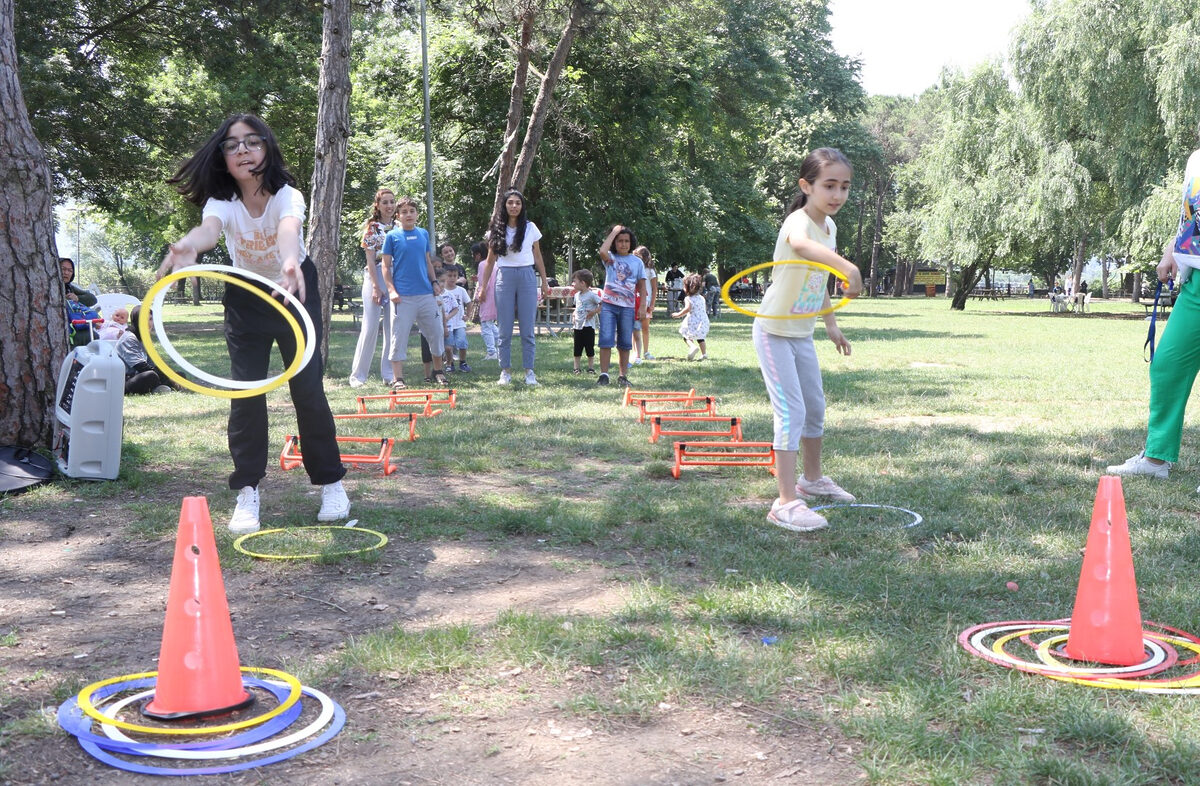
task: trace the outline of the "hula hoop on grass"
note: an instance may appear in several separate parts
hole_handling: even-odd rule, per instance
[[[345,531],[348,527],[344,525],[337,526],[308,526],[296,528],[278,528],[261,530],[243,535],[236,540],[233,545],[235,550],[248,556],[261,559],[287,560],[292,559],[316,559],[324,557],[341,556],[370,552],[381,548],[389,542],[387,536],[380,532],[360,527],[352,527],[350,531],[366,533],[374,536],[378,539],[376,543],[359,549],[307,554],[288,554],[284,555],[259,553],[251,551],[244,547],[244,542],[255,537],[292,530],[336,530]]]
[[[246,720],[216,726],[196,727],[159,727],[134,724],[113,719],[103,714],[93,705],[92,698],[97,691],[115,683],[157,676],[157,671],[125,675],[96,682],[82,689],[76,699],[80,711],[93,719],[125,730],[150,734],[173,735],[195,735],[214,734],[227,731],[234,731],[260,724],[284,712],[300,699],[303,686],[294,676],[278,670],[260,667],[242,667],[240,671],[267,675],[285,682],[291,689],[287,698],[271,710]]]
[[[831,266],[814,261],[797,259],[775,261],[759,264],[736,273],[725,282],[720,291],[722,299],[729,308],[739,313],[757,318],[782,320],[815,318],[835,311],[849,304],[853,298],[844,295],[840,301],[826,308],[783,315],[769,315],[751,311],[735,303],[730,293],[732,285],[744,277],[760,271],[783,265],[799,265],[811,268],[822,273],[828,273],[848,284],[849,280],[844,274]],[[818,305],[823,302],[825,294],[824,281],[822,276]]]
[[[905,529],[917,526],[923,522],[923,517],[919,514],[913,511],[897,506],[879,504],[859,503],[835,503],[810,508],[811,510],[816,511],[835,508],[874,508],[892,510],[908,514],[914,518],[910,523],[903,525]]]
[[[167,377],[189,390],[205,395],[230,399],[251,397],[264,394],[284,384],[309,363],[315,353],[315,342],[305,339],[305,332],[310,338],[316,335],[311,317],[298,299],[290,292],[273,281],[250,271],[226,266],[208,265],[196,265],[168,274],[153,285],[146,294],[139,317],[139,327],[147,354]],[[297,351],[292,363],[281,374],[267,379],[246,381],[228,379],[209,374],[190,363],[176,351],[166,335],[162,318],[155,321],[153,333],[165,352],[188,373],[218,388],[202,386],[180,375],[165,362],[150,336],[149,323],[151,312],[156,311],[161,314],[168,286],[178,280],[192,277],[210,278],[238,286],[259,295],[280,313],[292,329],[295,336]],[[273,297],[254,286],[250,282],[267,286],[279,293],[297,310],[304,325],[303,331],[295,316]],[[230,271],[236,273],[240,278],[229,275]]]

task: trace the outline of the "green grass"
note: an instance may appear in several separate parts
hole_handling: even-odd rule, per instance
[[[417,541],[489,537],[500,550],[514,536],[529,536],[545,548],[597,546],[600,565],[621,579],[631,600],[612,615],[503,612],[491,623],[412,632],[396,626],[347,642],[344,650],[310,669],[313,680],[345,671],[411,681],[454,675],[440,700],[447,712],[488,710],[544,700],[498,684],[502,669],[534,670],[568,696],[563,705],[580,714],[647,721],[663,702],[744,703],[770,713],[768,724],[817,717],[836,724],[851,738],[872,783],[1152,784],[1200,782],[1199,707],[1184,699],[1091,690],[1010,672],[964,654],[954,640],[959,631],[981,621],[1069,616],[1099,473],[1143,444],[1148,387],[1141,306],[1097,301],[1092,316],[1050,315],[1044,301],[971,302],[967,313],[952,313],[943,298],[859,301],[838,314],[854,353],[842,358],[817,334],[828,403],[824,469],[862,500],[913,509],[926,521],[908,530],[904,514],[861,510],[830,510],[831,529],[800,537],[764,523],[775,481],[761,469],[688,469],[678,482],[669,477],[670,439],[651,445],[633,410],[618,407],[619,392],[571,375],[569,337],[538,341],[539,389],[499,388],[473,337],[477,374],[455,377],[459,408],[419,424],[420,440],[397,445],[398,474],[353,470],[348,485],[361,526]],[[224,401],[185,395],[128,399],[121,479],[87,486],[85,493],[125,504],[128,532],[145,539],[171,538],[182,494],[208,494],[215,519],[227,514]],[[1168,481],[1128,480],[1125,487],[1144,617],[1200,633],[1200,615],[1191,593],[1200,578],[1195,413],[1186,422],[1183,460]],[[708,363],[687,363],[672,321],[656,319],[651,350],[662,359],[633,369],[637,388],[696,389],[719,396],[719,412],[743,416],[746,439],[771,439],[771,415],[744,318],[724,316],[712,326]],[[316,503],[300,473],[273,468],[265,488],[273,527],[306,524]],[[179,347],[219,371],[224,349],[213,315],[178,306],[166,319],[180,332]],[[346,318],[335,317],[326,384],[334,411],[350,411],[359,392],[344,384],[356,334]],[[70,510],[82,484],[66,481],[0,502],[0,518],[25,510]],[[285,391],[269,396],[273,444],[295,427]],[[235,553],[222,535],[222,558],[230,570],[269,570]],[[565,575],[589,566],[574,552],[554,563]],[[619,679],[572,681],[583,666]],[[382,428],[374,424],[342,428],[364,436]]]

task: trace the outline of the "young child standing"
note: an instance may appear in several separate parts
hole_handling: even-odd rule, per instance
[[[764,296],[752,329],[753,341],[773,409],[778,495],[766,517],[770,523],[794,531],[809,531],[827,526],[826,519],[808,508],[804,500],[824,498],[853,503],[855,497],[822,473],[821,460],[825,405],[821,375],[813,342],[815,318],[789,318],[797,301],[807,299],[812,269],[802,265],[780,265],[773,269],[773,281]],[[802,164],[798,181],[800,193],[791,204],[778,236],[773,258],[776,262],[796,259],[809,260],[831,266],[846,275],[845,296],[856,297],[863,289],[859,268],[836,253],[836,229],[832,217],[847,200],[852,178],[852,167],[844,154],[834,148],[821,148],[810,153]],[[851,348],[831,312],[823,316],[827,336],[841,354],[850,355]],[[797,456],[803,449],[803,474],[797,479]],[[822,309],[831,302],[824,291]]]
[[[477,305],[480,330],[485,350],[484,360],[499,361],[498,347],[499,337],[498,316],[496,307],[495,290],[496,278],[499,266],[493,267],[486,281],[481,277],[485,272],[485,264],[488,253],[488,245],[483,241],[478,241],[471,246],[471,251],[477,267],[477,282],[473,296]]]
[[[589,269],[580,269],[573,274],[572,285],[575,289],[574,300],[574,310],[572,319],[574,341],[573,370],[576,375],[581,374],[581,357],[585,351],[588,359],[587,368],[589,373],[595,373],[593,365],[597,319],[601,309],[601,299],[591,287],[593,283],[593,275]]]
[[[599,335],[600,357],[600,374],[597,381],[599,385],[608,385],[611,351],[614,346],[618,349],[619,363],[618,385],[629,388],[628,370],[634,322],[637,318],[636,309],[637,296],[646,294],[646,276],[642,259],[631,252],[637,244],[632,229],[617,224],[611,230],[599,249],[599,254],[606,268],[605,284],[601,294],[602,303]]]
[[[689,348],[688,361],[695,359],[697,353],[701,353],[700,361],[707,360],[706,338],[710,328],[710,323],[704,293],[704,279],[698,274],[690,274],[683,279],[683,307],[671,317],[684,320],[678,331]]]
[[[214,248],[223,232],[233,266],[264,275],[295,294],[313,320],[316,333],[305,338],[320,347],[322,319],[316,267],[306,253],[303,236],[304,198],[287,169],[274,134],[262,119],[250,114],[232,115],[170,179],[187,200],[203,207],[202,223],[171,245],[157,276],[196,264],[198,255]],[[317,521],[332,521],[349,516],[350,504],[341,481],[347,471],[341,461],[335,426],[323,385],[323,367],[318,355],[288,382],[303,447],[303,464],[312,484],[322,486],[322,501]],[[235,380],[260,380],[268,375],[271,347],[277,345],[285,366],[292,362],[298,347],[289,323],[263,298],[238,286],[226,285],[223,299],[225,336],[230,358],[230,377]],[[233,533],[245,533],[259,530],[260,498],[258,484],[266,474],[268,454],[268,413],[265,395],[231,400],[227,440],[234,467],[228,487],[239,490],[236,509],[228,525]]]
[[[441,300],[446,322],[446,338],[447,370],[454,370],[454,351],[458,353],[458,371],[463,372],[470,372],[472,368],[465,362],[468,347],[465,316],[466,308],[470,301],[465,288],[458,286],[458,272],[452,268],[444,268],[442,276],[442,289]]]

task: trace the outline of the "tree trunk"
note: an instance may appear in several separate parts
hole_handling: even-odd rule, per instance
[[[532,111],[530,120],[516,165],[513,179],[514,187],[523,191],[531,170],[543,132],[545,119],[553,99],[553,94],[563,70],[574,39],[578,32],[585,8],[583,0],[573,0],[569,17],[553,54],[545,70]]]
[[[1109,298],[1109,289],[1108,285],[1109,267],[1112,260],[1111,256],[1106,254],[1102,259],[1101,297],[1105,299]]]
[[[884,199],[891,180],[879,179],[875,191],[875,212],[873,226],[873,235],[870,265],[870,279],[872,292],[874,290],[879,254],[881,248]]]
[[[43,151],[33,132],[20,87],[14,34],[14,0],[0,0],[0,187],[0,304],[0,396],[0,443],[50,449],[55,433],[54,399],[58,369],[67,351],[65,301],[55,242],[50,171]]]
[[[1082,272],[1083,267],[1086,261],[1087,237],[1082,237],[1077,241],[1076,250],[1073,262],[1071,284],[1071,292],[1076,294],[1079,290]]]
[[[1143,275],[1141,272],[1136,272],[1133,277],[1133,281],[1131,297],[1131,302],[1136,303],[1140,303],[1140,295],[1142,287]]]
[[[340,224],[347,159],[347,144],[350,131],[349,102],[351,87],[349,76],[352,37],[350,0],[326,0],[323,13],[322,51],[319,82],[317,126],[307,249],[317,267],[323,326],[320,353],[322,364],[327,360],[332,299],[340,239]]]
[[[517,54],[517,61],[510,93],[510,101],[501,153],[497,163],[499,170],[495,195],[493,215],[501,215],[503,193],[512,186],[518,140],[518,133],[523,115],[523,104],[531,50],[532,33],[535,16],[531,6],[525,12],[521,18],[520,44]]]
[[[854,260],[856,264],[861,264],[863,258],[862,254],[863,232],[863,221],[865,213],[866,200],[862,198],[861,190],[859,193],[858,204],[859,209],[857,219],[857,227]],[[872,264],[871,269],[871,286],[867,296],[873,296],[873,291],[875,288],[875,281],[876,269]]]
[[[965,310],[966,302],[971,292],[979,281],[990,269],[990,264],[976,262],[961,269],[959,280],[959,285],[951,301],[951,308],[955,310]]]

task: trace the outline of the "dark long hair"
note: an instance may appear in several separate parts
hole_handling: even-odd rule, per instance
[[[514,195],[520,198],[522,207],[517,219],[512,247],[518,251],[523,247],[528,222],[526,198],[517,189],[510,189],[504,192],[499,208],[493,218],[489,232],[488,241],[490,249],[495,253],[497,257],[503,256],[510,250],[507,241],[507,211],[506,204],[510,196]]]
[[[815,184],[825,166],[836,163],[844,164],[852,173],[853,169],[848,159],[841,151],[834,148],[825,147],[813,150],[804,160],[801,166],[799,177],[811,184]],[[801,190],[793,200],[785,213],[785,217],[803,207],[807,201],[807,195]]]
[[[228,137],[231,126],[239,122],[245,123],[265,140],[265,154],[261,168],[252,172],[261,176],[260,190],[274,195],[285,185],[294,186],[296,181],[288,171],[282,157],[277,139],[265,122],[254,114],[238,114],[230,117],[207,139],[193,156],[180,166],[175,175],[167,180],[189,201],[201,206],[210,198],[229,200],[240,195],[236,182],[227,169],[220,145]]]

